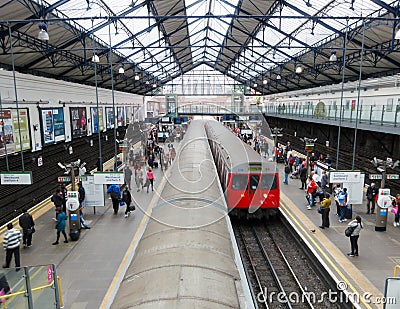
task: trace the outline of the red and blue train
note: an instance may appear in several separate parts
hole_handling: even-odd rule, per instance
[[[229,129],[219,122],[211,120],[205,123],[205,128],[222,187],[224,191],[228,207],[231,215],[239,217],[269,217],[277,214],[277,210],[280,204],[280,190],[279,177],[275,162],[269,162],[258,153],[242,141]]]

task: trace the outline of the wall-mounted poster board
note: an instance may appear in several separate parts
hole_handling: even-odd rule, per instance
[[[29,122],[28,111],[25,107],[19,110],[19,118],[17,115],[17,109],[4,109],[0,110],[0,155],[7,153],[17,152],[21,150],[21,145],[22,143],[22,150],[29,150],[31,147],[31,143],[29,127]],[[19,119],[19,124],[20,132],[18,129],[18,117]],[[20,134],[21,136],[21,143],[20,141]]]
[[[115,120],[115,116],[113,112],[113,108],[111,107],[107,107],[105,108],[106,112],[106,129],[112,129],[114,128]]]
[[[63,108],[41,108],[40,111],[41,127],[43,143],[45,145],[49,145],[61,141],[65,140],[65,132],[64,121]]]
[[[88,135],[87,134],[87,121],[86,108],[84,107],[70,107],[71,124],[72,128],[72,137],[74,138],[84,136]]]
[[[97,108],[98,107],[91,107],[92,128],[92,132],[95,133],[101,132],[104,130],[103,115],[103,108],[101,107],[100,106],[98,111]]]
[[[124,107],[117,107],[117,120],[118,126],[124,126],[125,124],[125,114]]]
[[[132,116],[131,113],[131,108],[130,106],[126,106],[125,109],[125,118],[126,124],[127,126],[130,122]]]

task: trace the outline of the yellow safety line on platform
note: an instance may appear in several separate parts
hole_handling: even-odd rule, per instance
[[[302,231],[304,234],[313,244],[328,262],[331,266],[346,283],[349,288],[355,293],[358,293],[359,296],[360,294],[360,299],[362,303],[366,306],[366,308],[372,309],[372,307],[367,303],[365,301],[362,297],[363,293],[359,293],[353,285],[350,282],[347,278],[335,264],[335,263],[325,252],[319,245],[309,234],[302,225],[298,222],[297,218],[295,218],[291,212],[289,212],[285,205],[281,202],[280,203],[280,204],[285,211]],[[285,198],[287,199],[286,195]],[[281,195],[283,195],[282,192]]]
[[[151,216],[152,210],[159,192],[158,191],[162,189],[166,180],[166,173],[164,173],[163,177],[150,203],[147,209],[144,214],[144,215],[134,236],[125,254],[115,275],[111,284],[104,297],[99,309],[105,309],[109,303],[112,295],[117,287],[118,282],[122,275],[124,270],[126,267],[131,253],[137,242],[139,237],[142,233],[142,231],[145,227],[146,219]]]

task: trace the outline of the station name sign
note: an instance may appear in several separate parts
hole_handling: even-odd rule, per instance
[[[358,183],[360,180],[361,176],[361,172],[359,171],[330,171],[329,174],[329,183]]]
[[[30,172],[0,172],[0,183],[3,185],[31,185],[32,183],[32,173]]]
[[[94,183],[97,184],[124,184],[124,173],[122,172],[97,172],[95,173],[94,174]]]

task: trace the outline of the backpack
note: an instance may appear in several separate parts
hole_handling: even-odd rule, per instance
[[[348,226],[345,231],[345,236],[350,237],[354,231],[357,226]]]
[[[120,198],[119,194],[117,192],[113,191],[110,193],[111,198],[114,200],[119,200]]]

